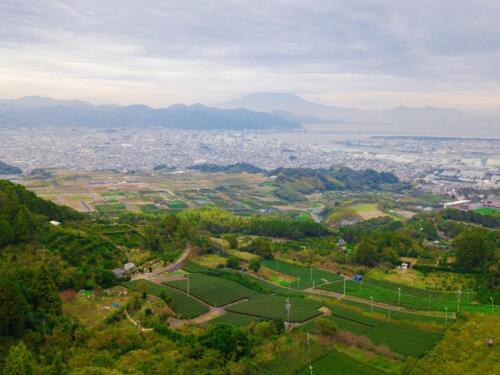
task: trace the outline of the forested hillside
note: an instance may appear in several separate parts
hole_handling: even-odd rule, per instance
[[[359,191],[380,190],[383,188],[397,188],[399,184],[399,180],[393,173],[387,172],[379,172],[369,169],[361,171],[357,171],[346,167],[332,167],[328,169],[294,168],[279,168],[270,172],[269,175],[276,176],[275,183],[277,189],[275,193],[279,197],[290,201],[303,200],[305,195],[319,192],[341,190]]]

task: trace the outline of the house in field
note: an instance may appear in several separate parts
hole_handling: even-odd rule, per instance
[[[60,226],[61,224],[60,222],[53,220],[51,220],[50,223],[51,225],[56,226]]]
[[[135,264],[131,262],[127,263],[124,264],[124,269],[126,272],[135,269]]]

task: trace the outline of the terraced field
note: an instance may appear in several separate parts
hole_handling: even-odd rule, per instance
[[[255,295],[255,292],[235,282],[221,278],[211,276],[199,273],[194,273],[189,275],[190,281],[190,286],[189,290],[190,294],[203,301],[215,307],[222,306],[244,299],[248,299]],[[180,280],[166,282],[165,285],[186,292],[188,287],[188,279]]]
[[[458,308],[458,300],[457,293],[451,292],[440,292],[406,286],[385,281],[370,279],[366,279],[359,283],[352,280],[346,280],[346,294],[369,300],[371,296],[376,301],[397,306],[400,305],[407,308],[415,310],[426,311],[432,310],[442,312],[447,307],[449,312],[456,312]],[[488,312],[492,309],[488,306],[468,303],[468,298],[472,301],[476,295],[472,292],[467,297],[467,292],[463,291],[460,300],[460,310],[465,311]],[[343,282],[336,282],[318,287],[320,289],[339,293],[343,293]],[[399,301],[399,288],[401,288],[401,296]]]
[[[138,291],[146,290],[150,294],[161,297],[162,293],[165,293],[173,300],[170,306],[179,317],[185,319],[192,319],[209,311],[209,308],[192,297],[189,297],[184,293],[171,288],[159,285],[146,280],[140,280],[136,281],[123,282],[124,286],[130,289]]]
[[[220,323],[226,323],[241,327],[249,324],[253,322],[261,321],[264,319],[257,317],[248,315],[244,315],[230,312],[226,312],[225,314],[209,321],[208,324],[213,325]]]
[[[376,369],[367,366],[362,363],[351,358],[346,354],[336,351],[332,351],[331,353],[312,363],[313,371],[314,375],[330,375],[334,374],[351,375],[372,375],[383,374]],[[296,374],[301,375],[309,375],[310,373],[309,365]]]
[[[249,301],[239,303],[231,306],[226,309],[228,311],[240,314],[253,316],[266,319],[278,319],[287,320],[287,314],[285,306],[287,298],[282,296],[268,295],[256,295]],[[289,300],[291,305],[290,312],[290,322],[303,322],[313,318],[321,314],[322,313],[318,310],[321,305],[321,303],[306,299],[298,298],[290,298]]]
[[[412,321],[417,322],[432,323],[441,325],[445,325],[445,318],[443,313],[443,316],[425,315],[427,313],[413,313],[401,311],[392,310],[390,314],[392,319],[397,320]],[[342,304],[354,307],[368,312],[372,311],[378,313],[382,313],[388,318],[389,313],[387,309],[375,306],[372,309],[369,304],[346,300],[343,300]],[[452,317],[448,317],[448,321],[449,323],[453,321]]]
[[[313,284],[318,285],[326,280],[330,282],[341,280],[341,276],[335,273],[315,268],[306,268],[283,262],[276,260],[263,260],[262,264],[267,267],[274,270],[293,277],[297,279],[291,283],[291,287],[297,289],[306,289],[312,287]]]
[[[394,352],[404,356],[420,357],[429,350],[442,338],[443,334],[440,332],[412,327],[395,322],[376,319],[339,306],[332,308],[332,316],[327,318],[335,322],[340,330],[345,330],[359,336],[367,336],[375,345],[386,345]],[[304,325],[303,329],[307,331],[314,327],[314,321]]]

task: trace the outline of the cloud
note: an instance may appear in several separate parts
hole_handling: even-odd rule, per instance
[[[456,92],[456,106],[491,108],[493,103],[486,96],[500,96],[500,3],[484,0],[400,1],[396,0],[228,1],[137,1],[129,0],[49,1],[3,0],[0,5],[0,96],[39,94],[59,97],[106,96],[121,103],[146,102],[155,105],[165,105],[176,101],[193,102],[217,102],[245,92],[266,90],[291,91],[327,102],[342,99],[342,92],[347,94],[343,104],[369,106],[367,94],[384,93],[385,100],[374,97],[372,105],[384,107],[401,104],[452,104]],[[389,92],[398,93],[407,103],[393,102],[399,95],[387,96]],[[463,100],[464,93],[473,99],[470,103]]]

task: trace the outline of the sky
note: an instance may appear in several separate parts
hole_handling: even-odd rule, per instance
[[[158,108],[177,103],[196,103],[215,104],[254,92],[291,92],[318,103],[367,109],[382,109],[400,105],[453,107],[478,112],[500,113],[500,0],[285,0],[220,1],[96,0],[77,1],[33,0],[0,0],[0,98],[40,95],[63,99],[78,98],[121,104],[144,103]]]

